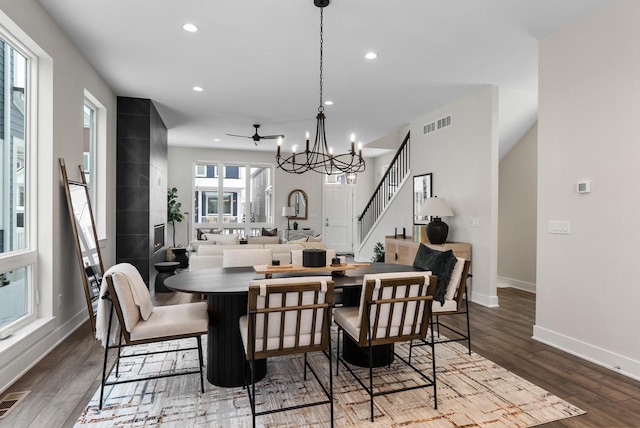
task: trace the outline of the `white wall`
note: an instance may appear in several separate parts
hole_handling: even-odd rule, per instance
[[[411,172],[413,176],[431,172],[434,195],[446,198],[456,216],[443,219],[450,227],[448,241],[467,242],[472,243],[472,266],[473,278],[471,288],[471,300],[486,306],[497,306],[498,302],[496,290],[497,276],[498,158],[498,87],[488,86],[476,92],[411,121]],[[424,136],[422,132],[423,125],[443,117],[452,114],[452,126]],[[412,203],[410,197],[409,202],[403,201],[405,211],[411,219]],[[479,227],[470,227],[471,217],[479,218]],[[403,188],[404,192],[413,190]]]
[[[41,303],[40,320],[49,320],[43,327],[29,335],[20,331],[1,345],[0,360],[0,393],[53,348],[60,341],[88,318],[83,287],[75,253],[75,246],[57,159],[64,157],[71,179],[79,179],[77,166],[82,164],[83,106],[85,88],[107,109],[107,203],[109,207],[107,218],[107,236],[102,252],[105,268],[115,262],[115,124],[116,100],[112,91],[35,0],[0,0],[0,23],[11,31],[26,33],[34,50],[42,56],[38,93],[40,100],[38,106],[41,126],[38,130],[38,267],[38,285]],[[62,305],[57,307],[60,294]],[[7,341],[14,344],[7,349]]]
[[[537,292],[535,338],[608,367],[619,367],[620,372],[640,379],[640,341],[638,337],[640,291],[637,264],[640,235],[640,199],[638,195],[640,148],[640,57],[638,23],[640,19],[640,2],[629,0],[616,1],[565,27],[540,42],[539,97],[537,279]],[[547,223],[550,219],[571,221],[569,235],[547,234]],[[576,194],[575,184],[583,179],[591,180],[591,194]]]
[[[537,123],[532,126],[518,143],[504,156],[499,165],[499,218],[498,241],[498,283],[528,291],[535,292],[536,274],[537,175],[537,143],[538,137]]]

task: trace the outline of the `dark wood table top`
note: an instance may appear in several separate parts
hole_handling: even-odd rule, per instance
[[[247,293],[250,280],[264,280],[264,274],[257,274],[253,267],[234,267],[232,268],[214,268],[191,271],[184,271],[165,280],[164,285],[172,290],[190,293],[219,294],[228,294]],[[370,266],[347,271],[342,275],[333,275],[335,289],[339,288],[362,285],[362,278],[366,274],[393,272],[421,271],[419,269],[403,265],[380,263],[371,263]],[[302,274],[284,274],[273,274],[274,278],[284,277],[309,276]],[[331,272],[314,272],[313,276],[331,275]]]

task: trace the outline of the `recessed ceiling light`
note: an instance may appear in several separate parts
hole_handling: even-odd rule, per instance
[[[370,60],[375,59],[377,58],[377,54],[374,52],[369,52],[365,54],[365,58]]]
[[[193,91],[200,92],[202,92],[204,89],[202,87],[198,86],[194,86],[193,89]]]
[[[198,27],[196,25],[189,23],[183,25],[183,29],[188,32],[196,32],[198,31]]]
[[[214,141],[215,142],[219,142],[222,141],[218,138],[215,138]]]
[[[329,100],[328,100],[323,103],[328,106],[335,104],[334,103],[334,102]]]

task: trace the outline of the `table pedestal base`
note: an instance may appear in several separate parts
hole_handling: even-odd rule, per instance
[[[250,379],[249,363],[245,357],[239,329],[239,318],[247,314],[247,292],[235,294],[209,294],[207,299],[209,318],[207,353],[209,359],[207,363],[207,379],[214,385],[224,387],[236,387],[245,385],[244,374]],[[266,376],[267,366],[267,360],[256,360],[256,372],[254,378],[256,382]]]
[[[368,347],[360,347],[346,334],[344,334],[342,355],[343,359],[351,364],[362,367],[369,367],[369,351]],[[387,345],[378,345],[372,347],[372,367],[380,367],[390,365],[394,360],[394,344],[389,344]]]

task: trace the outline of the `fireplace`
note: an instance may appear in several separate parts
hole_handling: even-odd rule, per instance
[[[155,254],[158,250],[159,250],[164,247],[165,243],[165,224],[163,223],[164,224],[159,224],[154,226],[154,241],[153,248]]]

